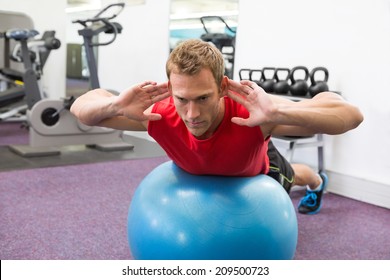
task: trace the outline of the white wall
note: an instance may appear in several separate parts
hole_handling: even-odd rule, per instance
[[[66,30],[65,26],[66,18],[65,12],[66,4],[66,0],[57,0],[53,1],[43,0],[37,0],[33,1],[29,0],[0,0],[0,9],[4,11],[11,11],[24,13],[30,16],[34,22],[35,29],[41,33],[38,36],[42,35],[45,30],[56,30],[56,37],[61,41],[62,45],[60,49],[52,51],[46,64],[44,70],[44,75],[43,84],[44,90],[51,98],[59,98],[65,96],[66,56]]]
[[[141,82],[145,80],[152,80],[158,82],[166,81],[165,64],[169,54],[169,26],[170,0],[147,0],[144,5],[134,6],[128,6],[116,19],[123,27],[122,34],[119,35],[114,43],[105,47],[99,48],[99,61],[98,68],[101,87],[118,91],[121,91],[130,86]]]
[[[257,68],[265,66],[288,67],[305,64],[310,69],[316,66],[326,66],[330,71],[329,83],[332,90],[341,91],[343,96],[361,109],[365,117],[364,122],[355,130],[339,136],[326,137],[326,168],[331,171],[388,185],[390,191],[390,148],[389,144],[390,132],[390,1],[386,0],[275,0],[271,1],[261,0],[239,0],[239,21],[238,25],[235,76],[238,80],[238,71],[242,68]],[[306,156],[302,154],[302,161],[306,161]]]

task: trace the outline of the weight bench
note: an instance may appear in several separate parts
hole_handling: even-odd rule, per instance
[[[312,136],[306,137],[300,137],[278,136],[273,136],[271,139],[275,146],[282,148],[287,150],[284,156],[290,163],[293,158],[295,150],[298,148],[317,147],[318,171],[320,172],[325,170],[324,157],[324,145],[323,134],[317,134]]]

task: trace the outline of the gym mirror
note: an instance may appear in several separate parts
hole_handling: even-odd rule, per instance
[[[238,0],[194,0],[190,1],[186,0],[172,0],[171,4],[170,27],[170,48],[173,49],[177,44],[183,40],[193,38],[199,38],[215,45],[220,49],[224,56],[225,60],[225,73],[229,78],[233,77],[234,64],[235,44],[238,16]]]

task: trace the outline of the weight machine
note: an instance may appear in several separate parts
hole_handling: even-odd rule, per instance
[[[236,31],[231,28],[222,17],[218,16],[206,16],[199,18],[202,24],[205,31],[206,32],[200,36],[201,40],[213,43],[221,52],[224,58],[225,62],[225,75],[232,79],[233,79],[234,67],[235,45],[235,37]],[[220,24],[222,21],[224,27],[230,34],[226,32],[212,32],[211,29],[206,27],[206,22],[213,22],[217,21]]]
[[[40,39],[31,40],[26,43],[23,38],[33,38],[39,33],[35,30],[21,29],[11,29],[6,32],[2,33],[2,37],[5,39],[4,68],[0,69],[0,77],[3,89],[0,94],[0,106],[6,111],[0,112],[0,121],[6,121],[13,120],[26,121],[25,115],[26,110],[32,108],[36,101],[42,99],[39,81],[43,73],[43,68],[48,58],[51,51],[60,47],[60,41],[55,37],[55,31],[46,31]],[[25,68],[30,70],[18,71],[9,67],[11,60],[15,62],[23,63]],[[14,40],[20,43],[15,45],[11,54],[9,50],[10,40]],[[29,93],[27,95],[25,90],[28,89]]]
[[[107,128],[88,126],[81,123],[71,114],[69,110],[75,98],[71,97],[63,100],[53,100],[44,98],[38,84],[39,73],[33,66],[28,56],[28,40],[38,34],[32,30],[14,30],[10,38],[20,42],[22,59],[25,69],[24,86],[26,93],[28,108],[26,115],[29,127],[29,145],[11,145],[10,148],[13,152],[25,157],[56,155],[60,154],[59,146],[74,145],[87,145],[104,151],[123,150],[132,150],[133,146],[123,142],[120,131]],[[88,60],[91,87],[96,88],[100,87],[97,72],[96,61],[93,52],[94,47],[111,44],[116,38],[117,34],[121,32],[121,25],[110,21],[124,9],[124,3],[118,3],[109,5],[92,18],[84,20],[74,21],[83,25],[83,29],[79,30],[79,33],[83,38]],[[102,33],[107,33],[113,36],[110,41],[103,43],[93,43],[92,39]],[[101,16],[108,10],[115,7],[119,8],[120,11],[108,17]]]

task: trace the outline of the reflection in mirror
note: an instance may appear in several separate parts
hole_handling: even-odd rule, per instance
[[[67,5],[66,12],[67,16],[66,39],[67,58],[66,71],[66,96],[78,96],[84,93],[88,90],[99,86],[97,73],[98,65],[98,50],[99,46],[107,45],[114,42],[116,35],[120,34],[122,26],[119,20],[111,21],[126,7],[140,5],[144,5],[146,0],[67,0]]]
[[[225,73],[229,78],[233,78],[234,63],[235,45],[236,34],[238,18],[238,0],[198,0],[194,1],[182,0],[172,0],[171,5],[170,32],[170,48],[171,50],[179,43],[184,40],[192,38],[198,38],[211,43],[218,47],[224,56],[225,60]]]

